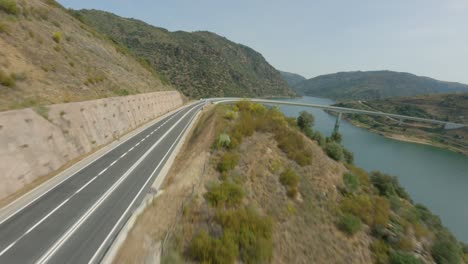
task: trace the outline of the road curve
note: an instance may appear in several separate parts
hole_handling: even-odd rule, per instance
[[[0,222],[0,263],[98,263],[127,219],[142,200],[183,134],[205,102],[201,101],[186,107],[166,117],[125,141],[43,194],[26,206],[13,213]]]

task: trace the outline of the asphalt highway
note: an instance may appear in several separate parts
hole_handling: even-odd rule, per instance
[[[204,102],[198,102],[182,109],[168,116],[127,140],[86,166],[58,185],[44,193],[26,206],[16,211],[0,222],[0,263],[98,263],[102,258],[123,225],[143,199],[165,163],[198,111],[203,107]]]

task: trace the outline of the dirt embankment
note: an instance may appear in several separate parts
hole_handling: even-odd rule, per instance
[[[37,181],[40,177],[49,176],[73,162],[78,158],[88,154],[109,143],[147,122],[182,105],[184,100],[177,91],[167,91],[129,96],[125,96],[71,103],[0,112],[0,168],[1,173],[0,200],[14,193],[23,187]]]
[[[271,216],[274,220],[274,254],[273,263],[332,263],[371,263],[371,256],[368,249],[369,239],[364,233],[351,239],[338,230],[335,224],[335,211],[339,197],[337,187],[345,170],[344,166],[330,159],[316,143],[306,138],[307,144],[313,154],[313,162],[310,166],[301,167],[287,157],[278,147],[273,135],[268,133],[255,133],[239,145],[239,152],[242,153],[239,164],[233,172],[237,175],[245,175],[243,184],[246,195],[245,203],[260,210],[264,214]],[[206,187],[217,180],[219,173],[216,169],[216,163],[219,158],[211,149],[216,134],[224,129],[220,126],[216,110],[212,109],[204,114],[193,133],[189,142],[184,146],[171,171],[164,186],[164,191],[138,220],[116,258],[115,263],[143,263],[155,259],[163,246],[164,262],[184,261],[173,249],[178,245],[187,244],[200,227],[210,225],[213,214],[203,196],[207,191]],[[292,200],[288,197],[287,192],[279,180],[279,174],[287,167],[292,167],[302,176],[298,198]]]

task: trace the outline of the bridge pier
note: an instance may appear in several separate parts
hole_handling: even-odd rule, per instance
[[[336,119],[335,125],[334,128],[334,133],[338,133],[340,124],[341,122],[342,116],[342,112],[338,112]]]

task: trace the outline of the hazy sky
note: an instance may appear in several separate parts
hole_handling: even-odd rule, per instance
[[[249,46],[260,52],[275,68],[301,74],[308,78],[323,74],[341,71],[385,69],[410,72],[443,80],[468,83],[468,0],[340,0],[325,0],[321,1],[303,0],[239,0],[233,1],[211,0],[171,0],[165,1],[151,0],[59,0],[65,7],[77,9],[91,8],[109,11],[121,16],[137,18],[153,25],[166,28],[172,31],[181,30],[187,31],[208,30],[224,36],[232,40]]]

